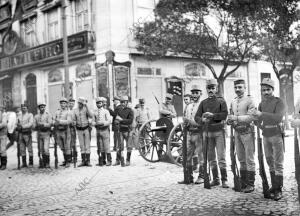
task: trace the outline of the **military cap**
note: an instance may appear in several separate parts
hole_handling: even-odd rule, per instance
[[[113,101],[118,100],[120,101],[120,97],[116,96],[114,96]]]
[[[86,101],[87,100],[83,97],[79,97],[78,99],[78,103],[84,104]]]
[[[266,85],[271,87],[274,88],[275,84],[273,80],[269,78],[264,78],[261,83],[261,85]]]
[[[103,101],[106,102],[107,100],[107,98],[105,97],[103,97]]]
[[[243,79],[239,79],[234,81],[234,85],[241,84],[245,84],[245,80]]]
[[[145,99],[144,98],[140,98],[139,101],[139,103],[145,103]]]
[[[191,91],[201,91],[200,85],[196,84],[192,85]]]
[[[64,98],[61,98],[59,102],[61,103],[62,102],[68,102],[68,100],[67,99],[63,97]]]
[[[70,98],[69,101],[70,102],[75,102],[75,99],[74,98]]]
[[[173,95],[169,93],[166,93],[166,98],[173,99]]]
[[[96,103],[101,102],[103,102],[105,98],[103,97],[97,97],[96,99]]]
[[[39,102],[38,105],[38,107],[42,106],[46,106],[46,104],[42,102]]]
[[[128,101],[128,99],[129,101],[128,96],[121,96],[120,99],[120,101]]]
[[[206,81],[206,86],[210,86],[214,85],[217,86],[218,84],[217,80],[215,79],[210,79]]]

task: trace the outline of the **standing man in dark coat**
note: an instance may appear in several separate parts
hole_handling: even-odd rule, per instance
[[[114,106],[114,111],[113,113],[109,113],[111,114],[113,118],[112,123],[112,129],[113,133],[114,141],[113,151],[116,151],[117,149],[118,135],[118,131],[117,126],[115,121],[116,113],[118,113],[121,108],[122,110],[122,107],[120,103],[120,98],[117,96],[115,96],[113,100]]]
[[[258,110],[254,110],[251,114],[258,119],[257,125],[262,129],[263,140],[265,155],[267,163],[269,167],[271,179],[272,187],[270,188],[271,198],[277,201],[282,198],[283,176],[284,151],[284,147],[282,133],[281,129],[280,124],[283,118],[285,111],[285,107],[283,101],[279,98],[274,96],[274,81],[269,78],[264,78],[261,84],[261,89],[263,97],[262,101],[259,105]]]
[[[221,174],[222,186],[224,188],[229,188],[227,181],[226,158],[226,150],[225,135],[223,121],[226,120],[228,113],[227,109],[227,105],[223,97],[217,96],[218,88],[218,84],[216,79],[207,80],[206,87],[208,95],[208,98],[202,101],[199,106],[198,110],[195,116],[195,121],[199,124],[203,126],[207,127],[204,131],[203,137],[204,139],[204,143],[206,143],[206,139],[208,139],[208,144],[207,148],[208,154],[207,158],[210,164],[212,171],[213,176],[213,180],[210,184],[214,186],[220,185],[218,170],[218,165],[219,164]],[[218,164],[217,164],[216,156],[215,151],[217,151]],[[205,131],[208,130],[208,136]]]

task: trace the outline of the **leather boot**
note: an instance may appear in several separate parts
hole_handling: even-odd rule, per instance
[[[283,176],[276,175],[275,178],[276,183],[276,187],[274,195],[274,200],[276,201],[280,200],[283,196],[282,195],[283,179]]]
[[[112,162],[111,153],[107,153],[107,162],[106,166],[111,166]]]
[[[200,165],[199,168],[199,174],[197,180],[196,179],[195,184],[200,184],[204,183],[204,169],[203,165]]]
[[[103,161],[102,156],[99,155],[98,158],[98,164],[95,165],[97,166],[103,166]]]
[[[75,157],[75,159],[76,163],[77,162],[77,158],[78,154],[76,150],[74,153],[73,161]],[[74,164],[74,161],[73,162]]]
[[[121,156],[119,150],[116,155],[116,161],[113,165],[113,166],[117,166],[120,165],[120,160]]]
[[[29,165],[27,166],[32,167],[33,167],[33,156],[29,156]]]
[[[106,165],[106,156],[105,152],[103,152],[101,153],[102,161],[103,165]]]
[[[129,166],[130,164],[131,152],[127,152],[126,162],[126,166]]]
[[[272,185],[270,189],[269,188],[270,198],[273,199],[274,199],[274,195],[276,187],[275,173],[273,170],[271,173],[270,171],[271,183]]]
[[[225,169],[220,169],[221,175],[222,187],[225,188],[229,188],[227,180],[227,170]]]
[[[65,161],[66,161],[65,168],[69,168],[70,167],[70,163],[71,155],[70,154],[66,154],[65,158],[66,156]]]
[[[122,156],[120,157],[121,167],[125,167],[126,165],[124,159],[124,157]]]
[[[0,153],[0,169],[2,165],[2,162],[1,157],[2,159],[1,155]]]
[[[22,168],[23,168],[27,167],[26,156],[22,156]]]
[[[63,160],[62,164],[58,165],[61,166],[65,166],[66,164],[66,154],[63,154],[64,158],[64,162]]]
[[[40,159],[39,157],[39,167],[37,168],[41,168],[40,169],[45,167],[45,155],[42,155]]]
[[[192,165],[188,165],[187,168],[187,173],[188,171],[187,176],[188,178],[186,183],[184,180],[178,182],[178,184],[192,184],[193,182],[193,167]]]
[[[246,193],[250,193],[254,191],[255,187],[254,183],[255,181],[255,171],[247,171],[248,181],[247,187],[245,188],[243,192]]]
[[[81,156],[81,163],[77,166],[80,167],[85,166],[85,163],[86,157],[84,153],[82,153]]]
[[[240,170],[240,175],[241,185],[242,193],[243,191],[247,186],[247,170]]]
[[[87,153],[86,156],[86,161],[85,165],[89,167],[93,166],[90,164],[90,153]]]
[[[220,185],[220,182],[218,174],[218,169],[219,168],[216,167],[212,168],[212,170],[213,179],[210,183],[210,185],[211,187]]]
[[[196,171],[198,167],[198,157],[193,157],[193,171]]]
[[[5,170],[6,169],[7,161],[7,156],[3,156],[2,158],[1,156],[1,166],[0,170]]]
[[[46,160],[45,167],[46,168],[50,168],[50,155],[45,155]]]

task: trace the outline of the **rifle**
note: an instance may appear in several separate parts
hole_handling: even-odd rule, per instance
[[[54,140],[54,150],[55,164],[55,169],[58,169],[58,163],[57,148],[57,144],[55,131],[56,129],[55,127],[51,127],[51,136],[53,136]]]
[[[207,171],[207,167],[208,159],[207,160],[208,150],[208,122],[206,122],[205,125],[205,140],[204,138],[205,142],[203,147],[204,153],[204,188],[208,189],[212,189],[211,188],[209,180],[209,175]]]
[[[259,169],[259,173],[262,179],[262,183],[264,198],[270,199],[271,198],[269,188],[268,182],[264,166],[263,155],[262,142],[262,138],[260,137],[260,133],[259,126],[257,126],[257,145],[258,153]]]
[[[235,145],[233,124],[231,124],[230,129],[230,150],[231,164],[231,168],[234,178],[234,186],[233,190],[240,192],[241,190],[241,180],[239,174],[239,170],[237,166],[236,159]],[[231,109],[230,110],[230,114],[232,114],[233,113]]]
[[[73,147],[73,158],[74,168],[76,168],[77,158],[76,143],[76,136],[73,138],[75,139]],[[91,140],[91,135],[90,138]]]
[[[189,184],[190,183],[189,178],[189,171],[187,165],[187,125],[185,124],[183,124],[183,137],[182,150],[183,164],[182,162],[183,168],[184,178],[184,182],[185,184]]]
[[[39,164],[39,168],[44,168],[43,157],[42,159],[41,153],[40,138],[39,129],[37,132],[37,140],[38,150]]]
[[[18,165],[18,169],[20,169],[20,141],[19,143],[20,137],[20,130],[18,130],[18,127],[16,130],[18,134],[17,135],[17,151]],[[20,124],[20,120],[18,118],[18,124]]]
[[[295,177],[297,182],[298,190],[298,200],[300,204],[300,162],[299,147],[298,134],[298,130],[297,132],[298,128],[296,126],[294,129],[294,154],[295,170]]]
[[[157,98],[153,92],[152,93],[158,105],[160,104]]]

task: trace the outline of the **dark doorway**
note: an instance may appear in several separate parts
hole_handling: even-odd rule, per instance
[[[37,90],[36,81],[36,77],[35,75],[30,73],[26,78],[26,101],[28,105],[28,111],[33,114],[35,115],[37,112]]]

